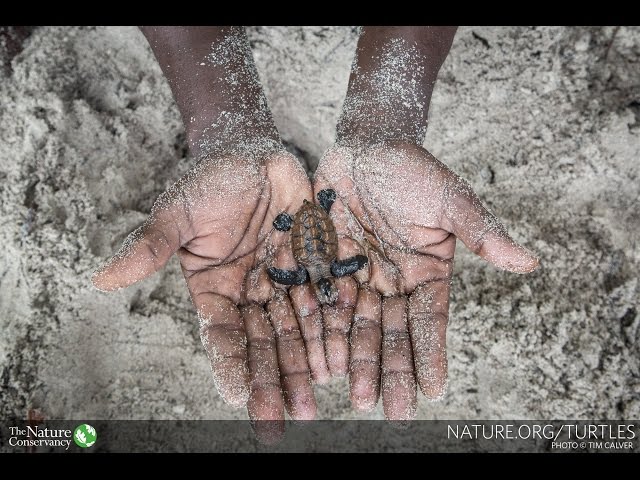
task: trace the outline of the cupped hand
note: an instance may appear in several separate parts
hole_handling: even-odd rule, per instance
[[[415,417],[417,392],[416,383],[427,398],[438,399],[445,394],[447,382],[446,331],[448,322],[449,294],[456,238],[460,239],[470,250],[501,269],[517,273],[532,272],[538,265],[537,258],[511,238],[501,223],[482,204],[469,185],[424,149],[411,143],[397,143],[370,147],[334,147],[324,155],[317,170],[314,191],[332,187],[339,197],[330,211],[339,236],[339,258],[358,254],[369,255],[369,267],[348,278],[338,280],[339,297],[336,306],[324,308],[325,345],[329,370],[334,375],[350,374],[350,397],[355,408],[366,411],[376,406],[381,389],[385,416],[390,419],[409,419]]]
[[[267,436],[282,433],[284,426],[284,408],[295,419],[312,419],[316,409],[304,339],[311,359],[324,355],[319,314],[311,315],[316,309],[308,284],[290,289],[291,300],[286,291],[275,287],[267,275],[266,268],[272,266],[288,269],[295,267],[289,241],[289,234],[276,231],[271,224],[280,212],[295,213],[304,200],[312,198],[311,186],[304,171],[294,157],[283,152],[247,156],[235,154],[204,158],[187,174],[158,198],[147,221],[127,238],[119,252],[94,274],[93,282],[97,288],[107,291],[123,288],[147,277],[163,267],[174,253],[178,255],[191,298],[198,312],[201,339],[209,357],[216,387],[224,400],[234,406],[247,406],[251,420],[270,420],[262,423]],[[325,367],[313,371],[316,380],[321,381],[329,376]]]

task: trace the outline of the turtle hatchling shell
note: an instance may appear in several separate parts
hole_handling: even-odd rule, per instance
[[[292,249],[295,259],[305,267],[326,265],[328,267],[337,255],[337,237],[335,227],[330,217],[322,207],[304,200],[302,207],[295,213],[291,234]]]

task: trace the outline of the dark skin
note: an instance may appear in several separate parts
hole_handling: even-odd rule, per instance
[[[368,96],[360,106],[367,109],[360,115],[345,108],[337,126],[337,144],[377,144],[390,141],[405,141],[416,144],[423,142],[428,120],[428,108],[439,71],[450,50],[457,27],[371,27],[363,27],[357,46],[355,62],[349,81],[345,104],[355,97]],[[403,65],[385,65],[384,53],[386,48],[393,43],[398,44],[392,55],[399,55],[414,48],[414,55]],[[394,95],[380,95],[381,86],[371,79],[377,74],[387,75],[387,88],[394,86]],[[409,96],[413,102],[404,102],[403,96]],[[384,98],[384,104],[375,101]],[[420,103],[425,108],[417,108]]]
[[[232,149],[247,137],[271,140],[279,144],[280,138],[269,109],[262,105],[265,99],[255,68],[244,30],[237,27],[146,27],[142,26],[141,30],[147,39],[170,86],[184,123],[191,154],[198,159],[208,151],[204,143],[212,142],[222,150]],[[228,111],[243,115],[243,125],[233,125],[220,113]]]
[[[432,399],[443,395],[446,381],[446,333],[449,288],[456,237],[478,254],[501,268],[522,273],[533,270],[538,261],[509,237],[465,183],[422,148],[430,98],[437,74],[450,48],[455,27],[364,27],[343,113],[337,128],[337,142],[321,160],[313,189],[295,158],[283,151],[252,62],[243,29],[226,27],[141,27],[171,87],[184,122],[191,152],[200,163],[158,199],[147,222],[132,235],[121,251],[94,274],[94,285],[106,291],[131,285],[161,269],[175,252],[179,257],[190,294],[201,320],[201,332],[220,394],[234,406],[246,405],[253,420],[270,420],[258,434],[268,441],[282,432],[285,407],[294,419],[314,418],[316,407],[310,380],[323,383],[332,375],[350,374],[352,402],[357,409],[369,409],[376,405],[381,389],[386,417],[393,419],[411,418],[415,414],[416,384]],[[335,280],[340,292],[336,306],[321,308],[308,284],[286,289],[271,282],[265,270],[271,266],[288,270],[296,269],[289,242],[291,233],[274,230],[272,223],[282,211],[293,215],[305,199],[316,202],[316,193],[325,188],[335,189],[339,197],[330,211],[339,235],[339,260],[363,253],[369,256],[369,266],[353,276]],[[384,59],[390,44],[395,48],[393,58],[406,58],[405,68]]]
[[[275,439],[283,432],[285,407],[293,419],[312,419],[316,409],[307,357],[324,356],[320,316],[307,314],[312,294],[307,284],[286,291],[275,286],[265,273],[268,266],[288,269],[295,266],[287,236],[274,234],[273,221],[283,210],[293,215],[304,199],[312,200],[312,190],[306,175],[297,160],[283,150],[260,86],[243,29],[206,27],[142,27],[146,36],[169,82],[183,119],[191,152],[199,163],[157,200],[146,223],[133,234],[120,252],[94,275],[93,282],[100,289],[109,291],[129,286],[161,269],[173,254],[178,255],[189,291],[201,321],[201,336],[210,360],[216,386],[222,397],[233,406],[246,406],[251,419],[257,421],[257,432],[266,442]],[[315,381],[322,382],[328,378],[328,371],[316,368],[313,372]]]
[[[445,395],[447,379],[446,332],[448,320],[449,294],[456,237],[472,251],[499,268],[518,273],[528,273],[539,265],[536,257],[512,240],[498,220],[486,210],[469,185],[422,147],[427,126],[428,108],[438,72],[449,51],[456,31],[456,27],[365,27],[360,37],[343,113],[338,124],[336,144],[323,157],[316,172],[314,191],[333,187],[339,196],[331,211],[339,238],[340,258],[367,252],[371,268],[355,275],[356,279],[339,279],[339,306],[324,308],[326,346],[329,369],[335,375],[350,374],[350,393],[353,407],[368,411],[375,406],[382,391],[385,416],[390,419],[409,419],[415,416],[418,386],[427,398],[437,399]]]

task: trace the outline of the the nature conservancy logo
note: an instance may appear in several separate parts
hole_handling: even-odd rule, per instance
[[[82,448],[88,448],[93,446],[97,439],[97,434],[95,428],[88,424],[81,424],[76,427],[74,431],[66,429],[54,429],[46,427],[34,426],[19,427],[15,426],[10,427],[9,445],[13,447],[62,447],[66,450],[70,449],[72,438],[76,445]]]
[[[87,424],[80,424],[74,431],[73,439],[78,446],[82,448],[86,448],[90,447],[94,445],[97,438],[97,434],[95,429],[91,425]]]

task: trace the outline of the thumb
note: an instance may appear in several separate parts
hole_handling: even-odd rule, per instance
[[[130,234],[126,239],[118,252],[93,273],[92,282],[97,289],[104,291],[112,291],[127,287],[151,275],[163,267],[171,257],[181,246],[181,237],[177,221],[170,212],[166,211],[160,213],[152,211],[152,213],[145,223]]]
[[[539,264],[538,258],[531,252],[513,240],[503,225],[492,213],[488,211],[466,181],[456,176],[454,181],[448,184],[445,192],[444,213],[442,220],[442,228],[452,233],[464,243],[471,251],[497,267],[515,273],[528,273],[536,269]]]

